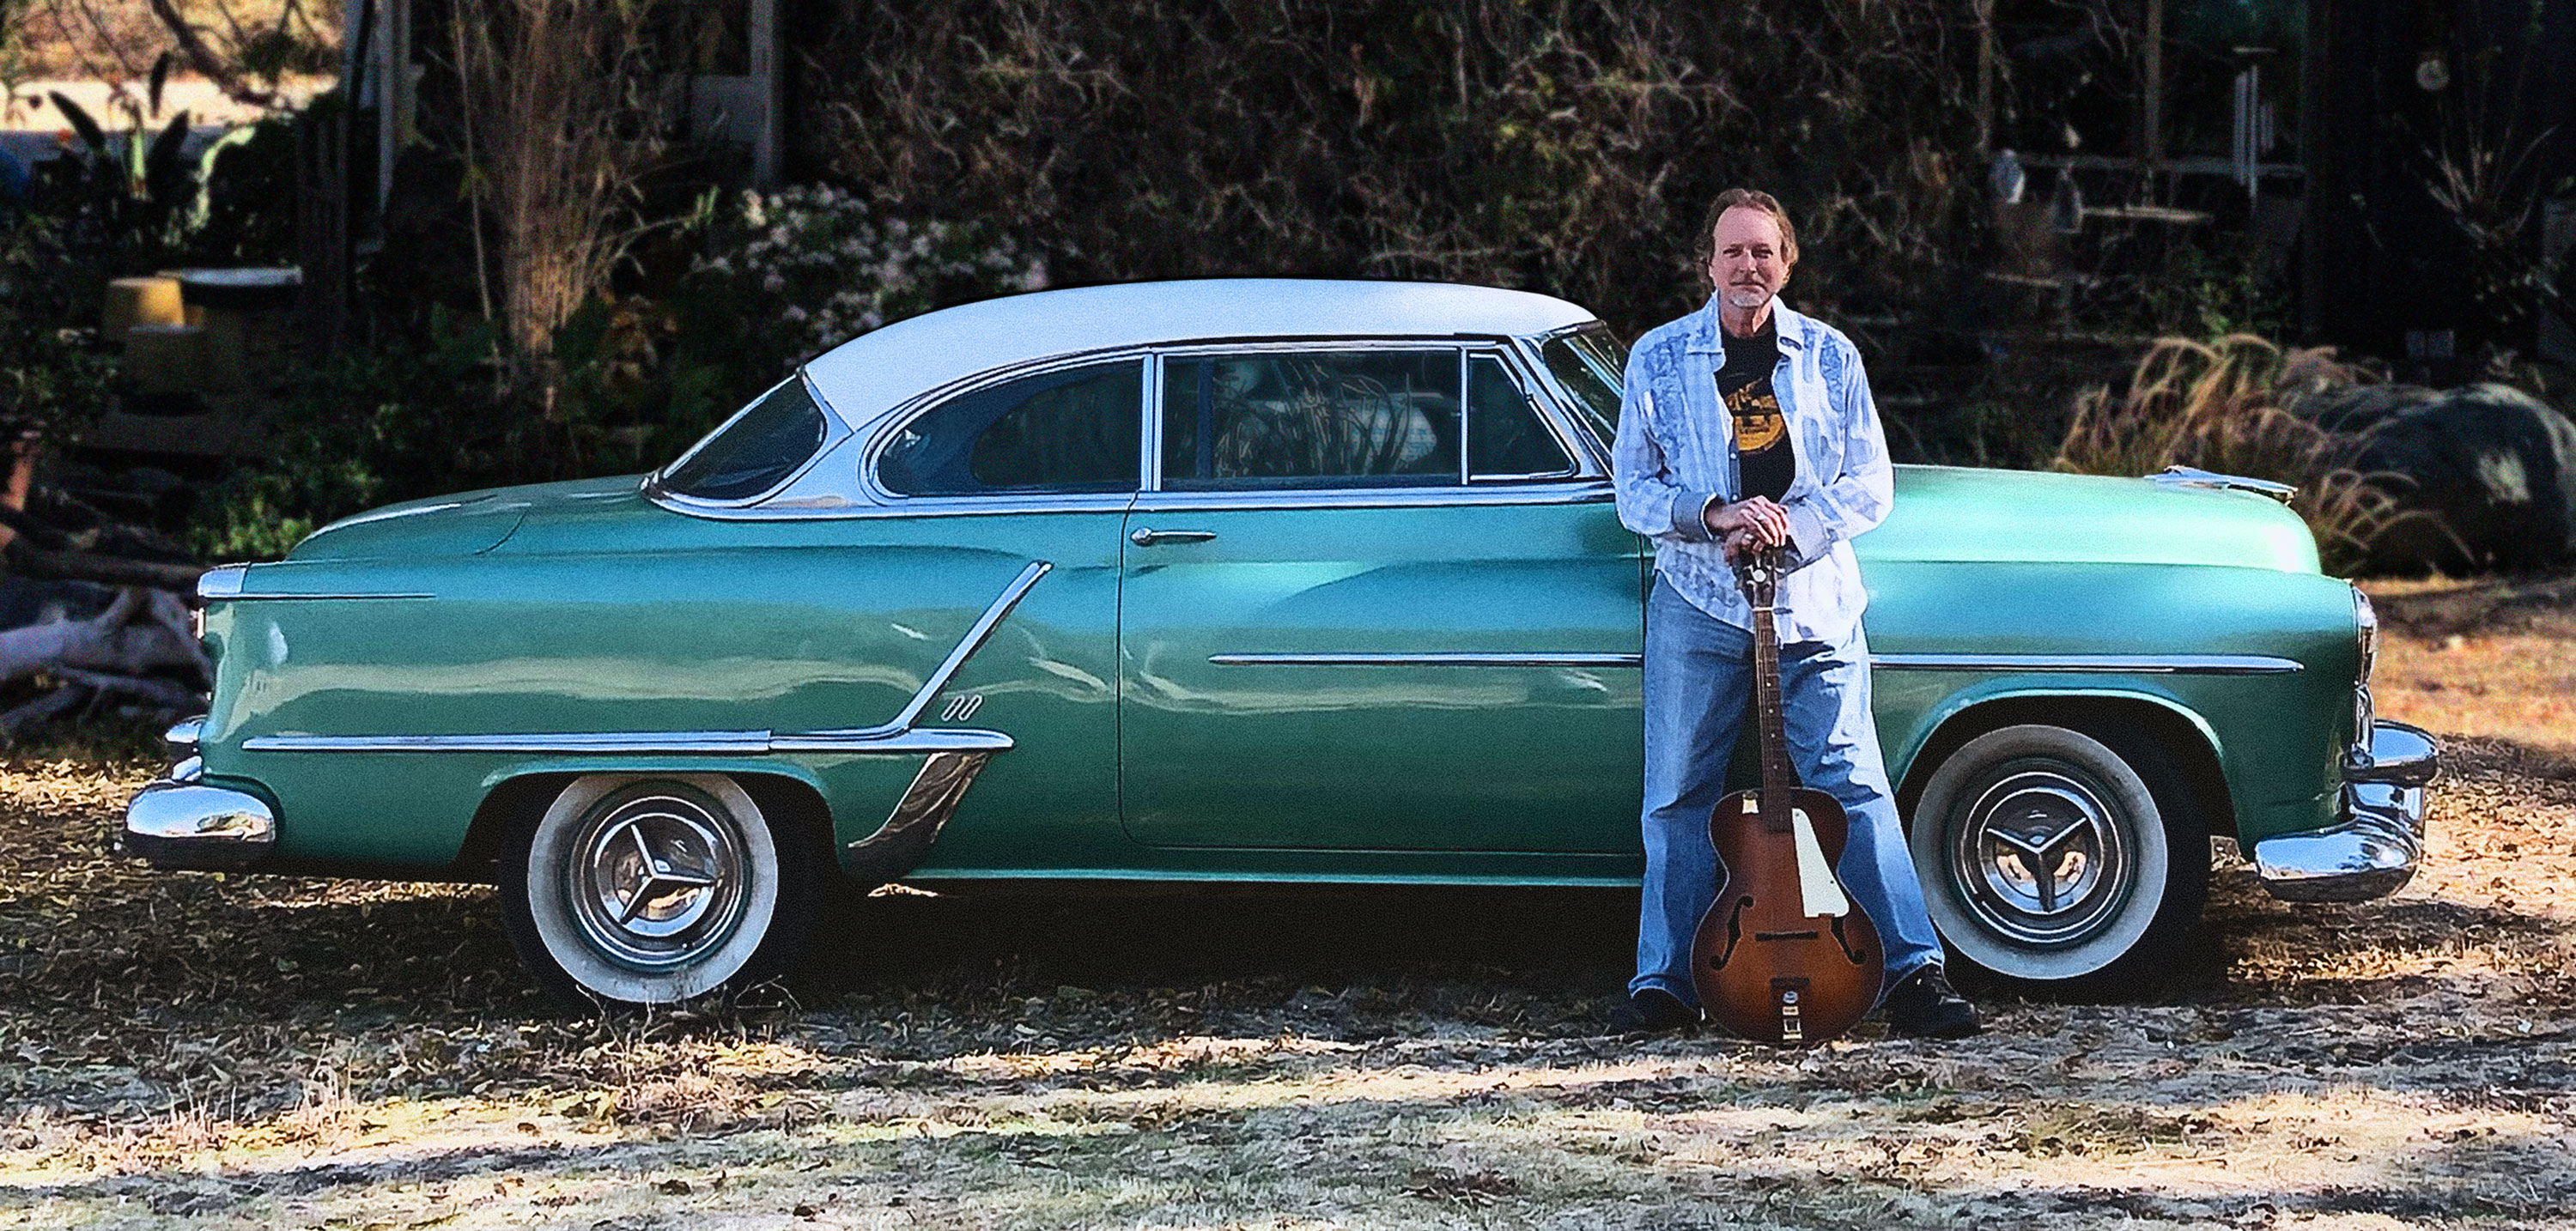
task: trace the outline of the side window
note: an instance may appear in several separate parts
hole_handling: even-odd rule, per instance
[[[1461,483],[1459,354],[1455,349],[1292,352],[1171,358],[1165,362],[1164,405],[1164,486],[1174,490],[1453,485]]]
[[[1541,347],[1541,355],[1556,380],[1572,397],[1578,410],[1604,443],[1616,437],[1627,353],[1604,326],[1596,324],[1548,339]]]
[[[814,402],[800,373],[785,380],[713,432],[662,474],[661,484],[671,492],[708,500],[738,500],[756,496],[783,482],[821,446],[828,432],[823,410]]]
[[[961,395],[910,421],[878,456],[879,483],[895,494],[924,496],[1048,492],[1128,492],[1139,487],[1143,360],[1132,359],[1055,371],[1001,383]]]
[[[1470,479],[1495,480],[1560,477],[1572,473],[1574,464],[1544,422],[1525,391],[1495,356],[1474,356],[1469,363],[1467,435]]]

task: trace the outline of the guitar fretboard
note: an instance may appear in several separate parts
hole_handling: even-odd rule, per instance
[[[1800,785],[1788,755],[1779,676],[1779,658],[1775,619],[1778,550],[1762,552],[1747,573],[1748,598],[1753,610],[1755,651],[1756,705],[1762,771],[1761,812],[1766,828],[1776,833],[1790,828],[1790,792]]]

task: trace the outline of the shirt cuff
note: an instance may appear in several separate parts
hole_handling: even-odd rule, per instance
[[[1675,534],[1689,541],[1707,542],[1713,539],[1706,520],[1709,510],[1721,502],[1719,494],[1713,491],[1704,494],[1684,492],[1675,495],[1672,511],[1672,528]]]
[[[1801,562],[1811,561],[1821,556],[1831,545],[1830,533],[1814,509],[1802,503],[1786,506],[1791,545]]]

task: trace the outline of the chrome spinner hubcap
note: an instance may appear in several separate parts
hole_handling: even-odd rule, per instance
[[[686,792],[660,791],[609,798],[581,829],[570,870],[569,900],[585,936],[600,953],[623,965],[642,970],[661,970],[688,964],[724,943],[739,920],[744,897],[742,848],[737,829],[723,810]]]
[[[1981,921],[2017,943],[2056,948],[2084,941],[2109,921],[2128,894],[2135,874],[2132,844],[2097,789],[2071,773],[2053,767],[2012,770],[1994,779],[1977,797],[1951,835],[1956,881]]]

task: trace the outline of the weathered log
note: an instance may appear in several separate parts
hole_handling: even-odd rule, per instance
[[[203,709],[200,696],[165,679],[150,677],[117,675],[55,667],[52,673],[67,681],[67,686],[77,685],[104,694],[121,694],[138,698],[166,710],[182,711]]]
[[[88,620],[57,620],[0,632],[0,682],[67,670],[137,678],[160,669],[183,667],[196,672],[202,680],[209,675],[204,654],[187,632],[186,606],[168,591],[129,589],[122,591],[104,612]]]
[[[4,712],[0,712],[0,741],[13,741],[28,729],[81,707],[96,695],[92,690],[81,684],[67,683]]]

